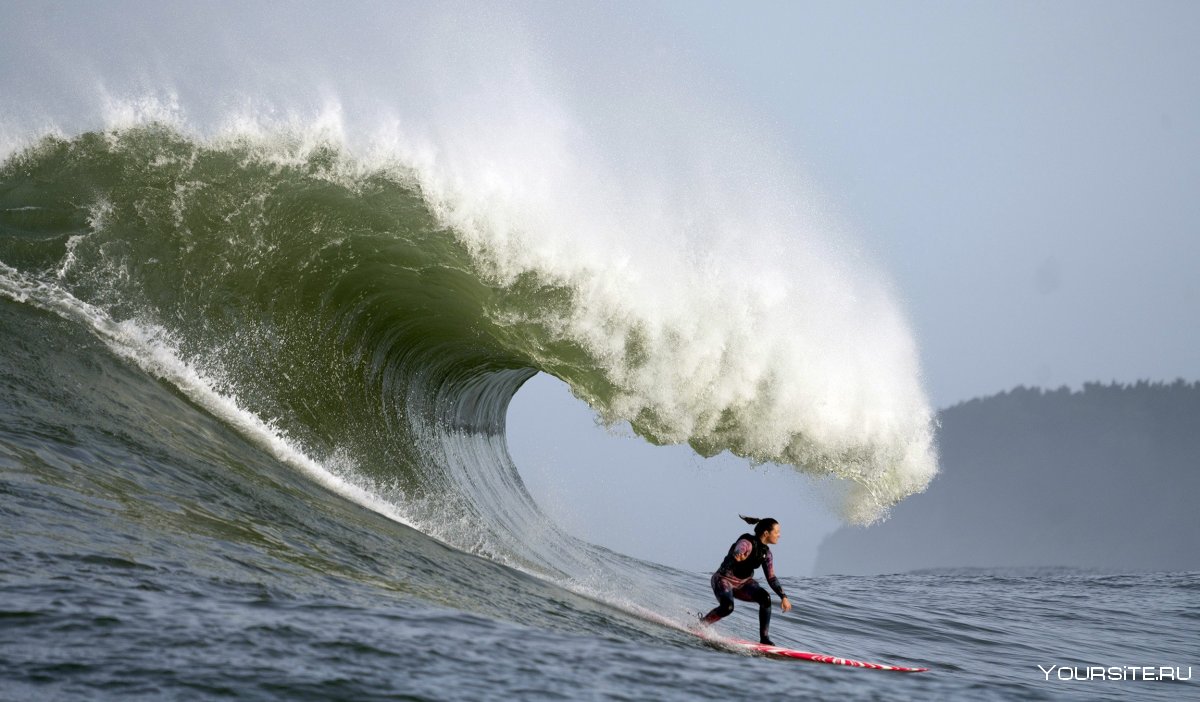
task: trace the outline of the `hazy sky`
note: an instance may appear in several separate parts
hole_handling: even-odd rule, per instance
[[[839,217],[890,275],[914,326],[928,390],[936,408],[1023,385],[1078,386],[1086,381],[1200,379],[1200,80],[1200,4],[1183,2],[1115,3],[1098,2],[788,3],[745,5],[691,2],[659,7],[652,25],[666,55],[697,63],[730,96],[775,129]],[[698,569],[716,567],[715,541],[738,530],[737,510],[771,512],[793,526],[778,547],[802,573],[819,537],[835,523],[811,501],[776,502],[777,496],[805,493],[804,479],[737,468],[728,456],[708,468],[685,455],[593,433],[585,413],[555,415],[567,438],[533,451],[524,435],[526,397],[513,408],[513,450],[546,506],[577,532],[619,545],[623,550]],[[684,522],[669,536],[654,530],[655,497],[662,494],[697,509],[671,509]],[[560,386],[547,380],[530,387],[542,403],[570,402]],[[630,520],[604,520],[613,504],[630,504]],[[568,443],[588,447],[581,455],[559,447]]]
[[[515,15],[539,58],[579,69],[579,81],[565,87],[596,111],[617,110],[622,99],[657,106],[669,122],[676,91],[741,116],[806,177],[829,212],[889,277],[916,334],[927,389],[936,408],[1021,385],[1200,378],[1200,275],[1200,81],[1200,4],[1192,2],[1005,2],[559,3],[436,5],[474,28],[487,13]],[[0,84],[7,101],[0,109],[0,147],[13,141],[34,102],[68,128],[96,89],[174,89],[197,115],[224,104],[222,90],[257,84],[295,93],[315,70],[327,80],[316,92],[370,79],[383,86],[399,50],[416,41],[407,17],[426,5],[365,4],[23,3],[0,1]],[[655,448],[596,429],[587,410],[550,379],[538,378],[517,398],[511,418],[513,452],[547,510],[577,534],[656,561],[709,570],[741,527],[737,511],[768,513],[784,521],[781,568],[806,571],[817,541],[834,523],[814,506],[804,481],[780,471],[752,470],[729,456],[702,462],[683,448]],[[512,29],[506,24],[481,49],[503,60]]]
[[[923,355],[928,387],[937,407],[1022,384],[1077,386],[1084,381],[1199,378],[1200,249],[1200,42],[1200,6],[1193,2],[1040,2],[860,3],[780,3],[754,11],[693,4],[670,13],[714,68],[781,127],[814,179],[890,272],[913,320]]]

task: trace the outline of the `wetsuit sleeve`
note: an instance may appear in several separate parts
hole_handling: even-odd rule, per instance
[[[762,568],[768,584],[771,588],[781,599],[786,597],[779,581],[775,574],[773,564],[773,554],[768,550],[762,565]]]
[[[739,539],[733,546],[731,549],[731,555],[737,558],[745,558],[751,554],[753,548],[752,543],[745,539]]]

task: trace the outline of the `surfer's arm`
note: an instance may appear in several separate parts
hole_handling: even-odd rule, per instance
[[[739,539],[731,549],[731,554],[734,560],[739,562],[744,560],[751,554],[753,547],[751,542],[745,539]]]
[[[790,603],[787,596],[784,592],[780,582],[775,574],[773,564],[773,555],[768,551],[762,565],[762,568],[768,584],[773,591],[781,598],[781,604],[784,611],[790,610]]]

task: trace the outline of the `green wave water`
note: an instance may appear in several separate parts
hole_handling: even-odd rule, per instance
[[[848,516],[866,522],[927,482],[935,466],[924,397],[883,392],[874,404],[836,384],[871,355],[851,359],[830,378],[831,361],[773,336],[796,310],[777,318],[779,303],[730,272],[691,269],[686,255],[649,290],[638,262],[621,262],[632,284],[610,280],[611,258],[581,244],[580,251],[539,243],[536,217],[512,220],[513,202],[493,203],[430,167],[393,158],[362,159],[337,140],[305,130],[243,131],[202,138],[165,122],[152,121],[69,137],[50,135],[9,157],[0,170],[0,293],[81,320],[141,365],[246,432],[280,448],[311,473],[458,547],[524,563],[543,559],[521,547],[528,531],[551,531],[523,487],[503,443],[506,404],[524,381],[539,371],[560,377],[607,422],[628,421],[636,433],[655,443],[688,442],[704,456],[728,450],[756,461],[787,463],[811,474],[849,479]],[[743,316],[699,315],[715,299],[743,310]],[[540,567],[568,571],[579,567],[578,556]]]

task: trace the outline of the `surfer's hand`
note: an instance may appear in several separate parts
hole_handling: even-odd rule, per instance
[[[748,557],[748,553],[739,554],[735,553],[734,556],[734,560],[739,562],[744,560]]]
[[[781,599],[781,607],[782,611],[786,613],[791,610],[791,604],[788,598],[786,596]]]

